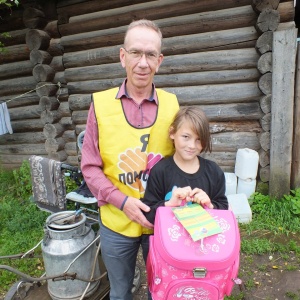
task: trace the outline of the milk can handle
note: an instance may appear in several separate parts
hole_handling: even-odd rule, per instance
[[[85,229],[86,229],[85,232],[84,232],[80,234],[78,234],[72,235],[72,238],[80,238],[80,237],[88,235],[89,233],[92,229],[90,224],[85,224]],[[87,230],[86,228],[87,226],[88,228]]]

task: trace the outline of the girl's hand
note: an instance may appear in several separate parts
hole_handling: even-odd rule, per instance
[[[202,189],[196,188],[191,191],[190,196],[191,197],[193,202],[200,204],[202,207],[207,208],[213,209],[214,207],[209,197]]]
[[[169,201],[165,202],[165,206],[172,206],[172,207],[181,205],[183,200],[190,201],[191,201],[189,197],[190,194],[192,190],[190,186],[186,186],[188,187],[181,188],[177,188],[173,189],[171,198]]]

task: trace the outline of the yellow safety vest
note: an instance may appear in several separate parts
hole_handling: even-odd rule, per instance
[[[94,93],[93,98],[95,112],[98,125],[99,139],[99,145],[103,162],[103,172],[112,183],[121,191],[126,195],[140,199],[144,194],[148,175],[153,163],[158,160],[173,153],[173,145],[169,138],[168,129],[179,107],[177,99],[175,95],[164,91],[160,89],[156,89],[158,97],[158,111],[155,123],[150,127],[137,129],[130,125],[126,119],[120,99],[115,99],[119,88],[114,88],[105,91]],[[133,237],[137,237],[145,233],[152,233],[152,230],[143,227],[137,223],[130,220],[123,211],[111,204],[107,204],[100,207],[101,219],[104,225],[114,231],[126,236]]]

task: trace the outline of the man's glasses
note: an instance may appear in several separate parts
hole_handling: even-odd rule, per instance
[[[123,48],[129,55],[132,59],[136,60],[140,60],[143,56],[145,54],[146,59],[149,61],[153,61],[153,62],[157,60],[159,56],[159,54],[155,52],[150,52],[152,51],[146,52],[138,50],[127,50],[124,48]]]

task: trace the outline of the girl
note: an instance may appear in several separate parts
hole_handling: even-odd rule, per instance
[[[198,107],[194,106],[180,108],[174,119],[169,129],[169,136],[173,141],[175,148],[175,152],[173,156],[165,158],[156,164],[152,169],[148,181],[143,201],[147,205],[152,209],[145,215],[147,219],[154,224],[155,215],[157,207],[162,206],[179,206],[186,202],[196,202],[206,208],[223,209],[228,209],[228,202],[225,193],[225,178],[224,173],[216,163],[199,156],[203,152],[211,151],[211,143],[208,119],[202,110]]]

